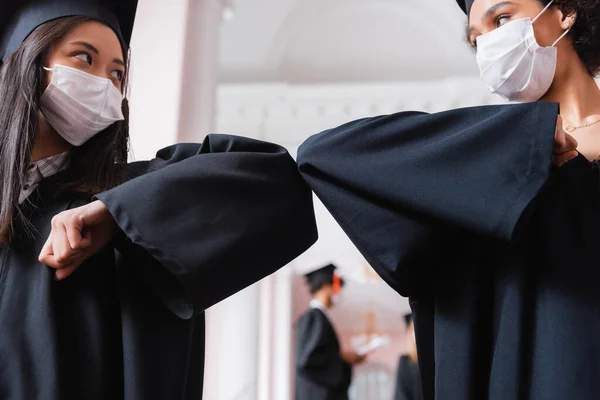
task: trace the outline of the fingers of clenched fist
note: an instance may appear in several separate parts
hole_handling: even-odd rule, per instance
[[[48,239],[43,247],[39,257],[40,262],[58,270],[55,275],[58,280],[68,277],[86,259],[89,254],[86,250],[88,249],[91,243],[90,236],[83,233],[83,219],[74,212],[68,211],[60,214],[54,217],[51,224],[52,228],[50,235]]]
[[[115,226],[114,219],[103,203],[95,201],[87,205],[60,213],[52,219],[50,234],[39,255],[39,261],[56,270],[55,276],[57,280],[62,280],[70,275],[87,259],[109,243],[114,234]]]

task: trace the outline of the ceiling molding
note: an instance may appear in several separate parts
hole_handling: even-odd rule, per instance
[[[489,92],[479,78],[465,77],[456,77],[438,81],[398,82],[381,84],[307,85],[273,84],[221,85],[219,89],[217,127],[222,132],[236,132],[259,139],[280,143],[292,149],[296,147],[310,135],[354,119],[409,110],[434,112],[461,107],[477,105],[503,103],[503,100]]]
[[[412,1],[390,0],[264,0],[248,0],[237,18],[225,25],[222,66],[224,81],[234,82],[273,81],[310,83],[345,80],[350,81],[377,81],[403,78],[410,79],[411,75],[419,75],[419,79],[451,76],[459,73],[476,75],[476,67],[474,57],[463,40],[464,16],[453,0],[426,0]],[[361,52],[368,54],[363,64],[360,60]],[[355,25],[364,32],[353,31]]]
[[[315,25],[340,13],[357,12],[363,12],[369,10],[376,10],[386,15],[395,14],[399,20],[398,24],[402,26],[402,21],[412,22],[417,21],[424,31],[438,39],[440,43],[447,42],[457,44],[453,39],[448,37],[448,31],[456,30],[456,24],[449,19],[447,13],[443,12],[444,8],[434,8],[425,1],[405,3],[407,2],[379,0],[368,2],[361,0],[348,0],[338,1],[306,0],[298,3],[294,9],[289,13],[287,18],[275,36],[270,46],[268,61],[269,65],[279,65],[282,58],[285,54],[289,43],[297,36],[306,30],[313,29]],[[443,46],[445,56],[452,56],[451,47]],[[418,33],[407,31],[406,35],[418,40]],[[387,39],[393,41],[393,37]]]

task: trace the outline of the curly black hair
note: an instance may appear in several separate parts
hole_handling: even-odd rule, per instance
[[[596,76],[600,71],[600,0],[555,0],[553,6],[559,7],[567,17],[573,13],[577,14],[576,21],[568,35],[572,40],[576,51],[582,61],[586,66],[591,75]],[[536,0],[545,6],[552,0]]]

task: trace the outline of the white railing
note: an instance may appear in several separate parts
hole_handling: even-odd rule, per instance
[[[220,85],[217,118],[217,130],[221,132],[234,133],[279,143],[291,147],[296,147],[310,135],[352,120],[369,116],[412,110],[433,112],[467,106],[499,103],[503,100],[489,92],[477,78],[456,78],[442,81],[428,81],[380,84],[350,84],[304,85],[268,84]]]

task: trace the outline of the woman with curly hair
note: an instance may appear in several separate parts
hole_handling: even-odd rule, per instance
[[[480,0],[460,3],[470,7],[470,16],[466,34],[469,42],[477,52],[477,60],[483,81],[489,85],[490,90],[510,100],[519,101],[542,101],[559,103],[564,129],[579,142],[578,151],[592,161],[600,157],[600,141],[596,138],[600,128],[594,125],[600,122],[600,92],[594,78],[600,70],[600,5],[598,0],[574,0],[496,1]]]
[[[312,137],[299,149],[298,161],[301,173],[378,273],[399,293],[410,298],[414,316],[424,399],[563,400],[600,399],[600,160],[600,91],[594,79],[600,68],[600,0],[458,0],[469,17],[467,36],[476,50],[481,77],[491,90],[516,104],[459,109],[435,114],[407,112],[355,121]]]

